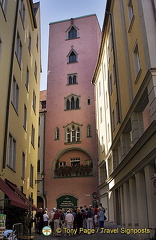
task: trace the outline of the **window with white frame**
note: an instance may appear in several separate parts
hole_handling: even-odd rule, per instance
[[[100,107],[100,122],[104,121],[103,120],[102,113],[102,107]]]
[[[20,13],[22,22],[24,25],[25,17],[25,9],[24,0],[21,0],[20,3]]]
[[[70,164],[71,166],[75,166],[80,165],[80,158],[78,157],[76,158],[71,158],[70,160]]]
[[[140,65],[140,60],[139,53],[138,42],[135,46],[133,54],[134,54],[134,65],[136,77],[137,77],[138,74],[141,68]]]
[[[72,123],[64,127],[65,129],[65,142],[68,143],[79,143],[81,140],[81,126],[83,126],[75,123]]]
[[[25,104],[24,107],[24,119],[23,126],[26,131],[27,129],[27,108]]]
[[[19,63],[20,67],[21,66],[22,54],[22,45],[19,34],[17,31],[16,44],[16,53],[17,59]]]
[[[34,168],[31,163],[30,168],[30,187],[33,187],[34,177]]]
[[[13,77],[12,90],[12,103],[16,111],[17,112],[18,112],[18,108],[19,98],[19,88],[17,83],[15,77]]]
[[[31,137],[31,143],[34,148],[35,140],[35,129],[33,125],[32,124]]]
[[[22,177],[21,175],[22,179],[25,179],[25,154],[26,153],[22,152]]]
[[[15,170],[16,160],[16,141],[11,134],[9,134],[8,147],[8,165],[11,169]]]
[[[4,12],[5,13],[6,13],[6,9],[8,0],[0,0],[0,4]]]
[[[67,77],[67,84],[70,85],[77,84],[77,74],[75,73],[73,74],[68,74]]]
[[[129,22],[131,25],[132,20],[134,16],[133,4],[132,0],[129,0],[128,5],[128,10]]]
[[[59,167],[65,167],[66,166],[66,162],[59,162]]]
[[[112,112],[112,129],[114,132],[115,128],[115,122],[114,109]]]

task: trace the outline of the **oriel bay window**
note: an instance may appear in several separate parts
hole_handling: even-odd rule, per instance
[[[83,126],[76,123],[73,123],[72,121],[72,123],[64,127],[65,129],[65,143],[79,143],[81,140],[81,127]]]

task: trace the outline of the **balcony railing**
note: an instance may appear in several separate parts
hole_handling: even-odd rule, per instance
[[[58,178],[61,177],[59,178],[66,177],[75,177],[88,176],[92,176],[93,174],[93,167],[89,165],[79,165],[77,166],[68,166],[56,168],[54,171],[54,177]]]

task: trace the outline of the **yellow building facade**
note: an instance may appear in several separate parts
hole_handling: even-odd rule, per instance
[[[155,223],[156,207],[155,209],[156,195],[155,181],[156,175],[156,162],[155,158],[156,148],[155,142],[156,136],[155,128],[156,124],[156,93],[155,89],[156,83],[156,25],[155,12],[156,2],[139,0],[138,1],[126,0],[112,0],[107,2],[103,28],[103,33],[100,51],[98,60],[92,81],[95,86],[96,95],[97,117],[97,127],[99,142],[99,175],[99,190],[100,200],[107,209],[108,219],[127,228],[139,229],[155,227]],[[145,238],[145,234],[138,232],[137,237],[140,239]],[[102,95],[102,102],[99,96],[100,90]],[[103,143],[100,136],[105,136]],[[100,125],[101,118],[104,126]],[[107,117],[107,111],[109,111],[109,117]],[[103,89],[100,89],[102,84]],[[111,132],[110,136],[107,134]]]
[[[0,116],[1,121],[0,128],[0,178],[5,182],[10,182],[22,192],[35,205],[37,201],[37,185],[35,181],[37,177],[38,133],[39,101],[40,74],[41,70],[40,49],[40,8],[39,3],[33,4],[32,0],[16,0],[14,1],[0,1],[0,81],[1,85],[0,92],[1,99]],[[0,198],[5,200],[4,192],[0,190]],[[0,205],[3,209],[5,206],[5,201],[1,201]]]

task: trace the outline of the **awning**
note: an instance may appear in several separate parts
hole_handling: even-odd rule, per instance
[[[10,187],[15,190],[15,192],[19,195],[20,195],[21,198],[31,207],[32,207],[33,210],[38,211],[38,208],[30,202],[22,192],[12,183],[7,180],[6,182],[9,186]]]
[[[11,189],[0,177],[0,189],[8,196],[11,201],[11,204],[18,207],[22,208],[27,209],[27,205],[23,202],[13,190],[11,190]]]

